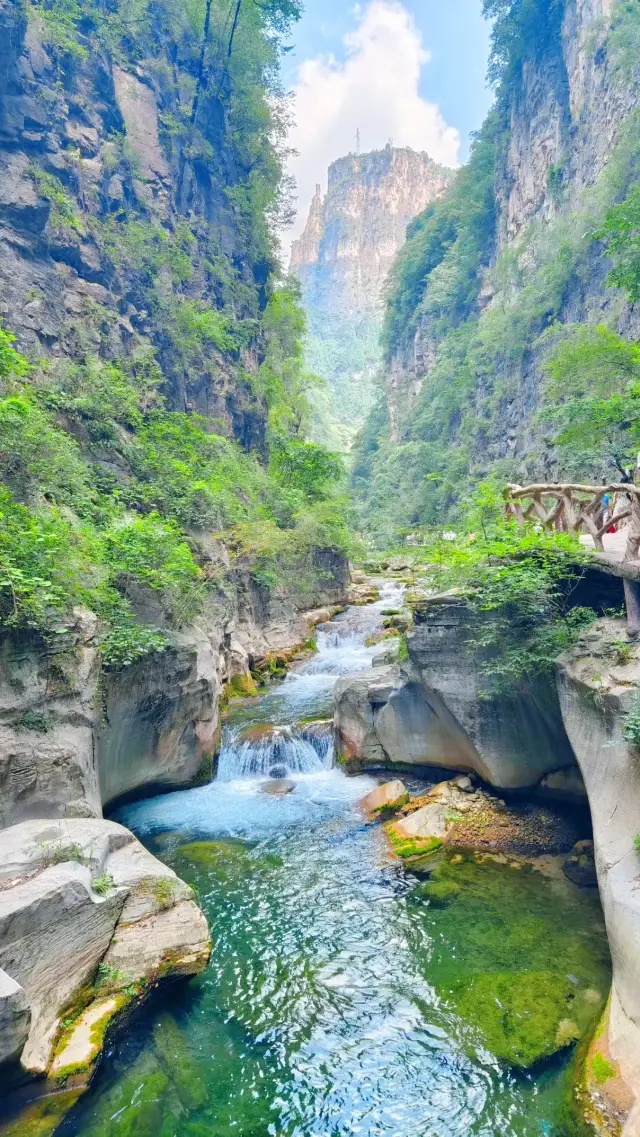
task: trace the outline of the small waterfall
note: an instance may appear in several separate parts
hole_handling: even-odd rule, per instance
[[[288,727],[250,728],[225,741],[220,754],[217,777],[219,781],[232,781],[237,779],[284,778],[297,773],[310,773],[331,768],[333,757],[333,739],[331,729],[313,729],[316,724],[311,724],[298,730]]]

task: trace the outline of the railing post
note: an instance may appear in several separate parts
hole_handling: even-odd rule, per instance
[[[636,639],[640,633],[640,584],[635,580],[629,580],[624,578],[624,591],[627,616],[627,632],[630,639]],[[637,488],[630,488],[631,518],[623,562],[637,561],[640,547],[640,501]]]

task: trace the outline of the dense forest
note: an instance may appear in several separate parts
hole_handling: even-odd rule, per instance
[[[313,381],[304,370],[304,317],[296,285],[284,277],[276,256],[276,235],[290,208],[290,188],[284,173],[288,108],[279,80],[280,47],[301,10],[297,0],[238,0],[226,5],[204,0],[47,0],[5,5],[0,13],[5,102],[15,113],[0,124],[6,149],[0,176],[4,329],[0,331],[0,620],[4,626],[55,635],[79,603],[100,617],[102,664],[115,669],[162,648],[171,629],[196,620],[209,594],[221,587],[221,569],[201,538],[204,533],[222,537],[232,565],[241,565],[265,591],[294,580],[302,598],[316,547],[346,548],[341,461],[304,437]]]
[[[384,356],[379,399],[357,443],[353,480],[369,533],[383,546],[417,525],[438,523],[455,515],[470,486],[489,476],[501,482],[541,476],[599,480],[618,473],[618,465],[634,464],[639,441],[640,369],[635,303],[640,297],[640,111],[637,106],[640,6],[636,1],[615,3],[611,17],[576,26],[574,9],[558,0],[484,0],[484,13],[494,21],[489,73],[496,90],[496,101],[451,189],[412,223],[390,278],[384,333]]]

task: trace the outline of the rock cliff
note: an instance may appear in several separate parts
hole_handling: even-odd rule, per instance
[[[371,416],[358,449],[354,476],[373,527],[382,533],[394,523],[407,526],[439,517],[461,483],[472,484],[493,469],[514,480],[542,475],[579,473],[580,478],[604,475],[607,461],[596,449],[582,454],[579,472],[571,455],[558,452],[551,443],[557,431],[537,418],[543,399],[546,362],[555,340],[543,335],[551,326],[601,323],[633,340],[640,334],[638,309],[606,281],[611,262],[597,233],[609,210],[637,181],[638,100],[640,76],[634,51],[636,10],[608,0],[536,0],[526,16],[513,4],[498,23],[495,65],[502,75],[496,105],[475,142],[471,159],[434,214],[417,217],[405,251],[393,268],[385,325],[385,400]],[[439,475],[444,492],[424,486],[424,475]]]
[[[404,240],[408,223],[440,195],[452,179],[452,171],[436,164],[427,154],[389,146],[382,150],[340,158],[328,168],[328,190],[324,198],[318,185],[303,235],[292,244],[290,270],[300,279],[309,325],[309,365],[329,382],[334,395],[334,411],[339,423],[354,430],[371,403],[373,378],[380,358],[378,340],[382,317],[382,293],[389,269]]]

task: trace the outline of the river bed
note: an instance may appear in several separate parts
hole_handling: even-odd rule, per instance
[[[166,987],[112,1046],[92,1087],[55,1131],[62,1137],[337,1137],[350,1134],[404,1137],[566,1137],[583,1131],[566,1117],[572,1049],[525,1073],[496,1058],[459,1009],[472,981],[490,972],[527,971],[570,977],[578,1000],[602,1001],[609,983],[609,959],[597,895],[557,879],[466,859],[458,868],[465,884],[462,899],[439,905],[425,897],[422,883],[391,859],[382,828],[365,824],[357,803],[377,782],[369,776],[348,778],[335,765],[327,736],[309,739],[297,724],[331,714],[331,691],[338,676],[367,668],[381,648],[366,648],[364,641],[380,624],[383,610],[398,606],[400,590],[389,582],[378,604],[348,611],[319,633],[317,655],[259,698],[238,704],[229,717],[216,779],[208,786],[139,802],[120,810],[116,818],[132,828],[144,843],[194,886],[211,925],[214,947],[209,969],[195,980]],[[274,768],[295,782],[295,791],[282,798],[261,792]],[[252,724],[273,724],[276,732],[248,731]]]

